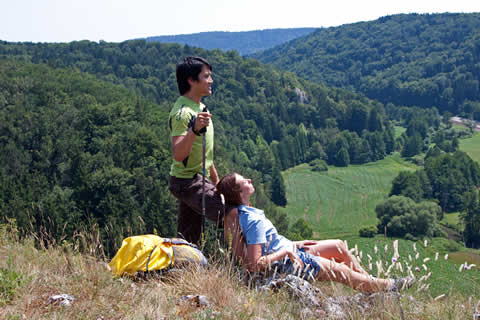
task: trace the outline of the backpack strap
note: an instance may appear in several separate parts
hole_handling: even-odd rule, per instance
[[[196,249],[198,249],[198,247],[196,245],[189,242],[183,239],[179,238],[163,238],[164,242],[173,244],[174,245],[188,245]]]
[[[152,254],[153,254],[153,252],[157,246],[156,244],[151,251],[147,259],[146,268],[146,272],[150,271],[148,269],[148,267]]]

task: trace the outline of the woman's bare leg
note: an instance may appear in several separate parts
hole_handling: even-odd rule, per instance
[[[320,257],[330,260],[333,258],[336,262],[341,263],[343,262],[346,266],[351,268],[355,271],[368,276],[368,272],[361,266],[359,261],[349,252],[342,240],[319,240],[321,241],[316,241],[308,242],[313,244],[304,246],[306,252],[314,255]]]
[[[353,289],[365,292],[370,292],[387,291],[392,289],[394,281],[391,279],[384,279],[376,278],[367,274],[361,273],[353,270],[345,264],[341,264],[321,257],[315,257],[316,261],[320,264],[321,270],[317,275],[316,279],[323,281],[333,281],[342,283],[353,288]]]

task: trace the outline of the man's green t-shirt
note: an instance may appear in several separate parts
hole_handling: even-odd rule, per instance
[[[170,113],[169,118],[170,138],[176,136],[183,136],[187,134],[188,129],[188,125],[192,116],[197,114],[203,111],[204,107],[202,103],[199,104],[181,95],[176,101]],[[203,168],[203,157],[202,153],[203,145],[203,136],[196,136],[196,137],[189,155],[183,162],[179,162],[174,159],[170,170],[170,175],[180,178],[191,178],[197,173],[202,174]],[[210,123],[207,128],[206,135],[205,162],[206,176],[209,177],[209,169],[213,162],[214,129],[212,121],[210,118]]]

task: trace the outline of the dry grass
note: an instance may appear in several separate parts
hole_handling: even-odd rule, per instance
[[[310,310],[288,294],[286,289],[275,292],[262,293],[247,287],[242,280],[237,268],[225,257],[212,257],[210,267],[202,269],[192,267],[166,277],[151,276],[146,279],[116,278],[107,270],[105,262],[98,256],[80,253],[73,245],[65,244],[61,246],[37,249],[33,239],[19,240],[14,237],[6,237],[4,232],[0,236],[0,270],[11,269],[25,279],[15,290],[15,295],[0,307],[0,319],[299,319],[322,318],[328,314],[321,310]],[[367,310],[362,310],[347,301],[342,306],[347,319],[471,319],[478,299],[454,294],[436,300],[422,292],[420,296],[415,296],[415,300],[406,295],[401,297],[380,294],[373,299],[365,295],[364,299],[370,299],[371,307]],[[357,293],[341,285],[330,283],[314,283],[327,296],[319,299],[325,299],[356,295]],[[70,307],[47,302],[50,296],[63,293],[72,295],[75,299]],[[201,308],[190,302],[179,302],[181,297],[187,295],[202,295],[207,297],[210,304]]]

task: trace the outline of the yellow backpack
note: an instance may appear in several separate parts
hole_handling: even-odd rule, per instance
[[[139,271],[146,272],[165,269],[179,266],[186,263],[195,263],[201,265],[207,265],[208,263],[202,252],[196,248],[196,246],[182,239],[176,238],[164,238],[154,235],[141,235],[129,237],[123,240],[121,247],[109,264],[109,266],[114,274],[120,276],[125,274],[132,275]]]

